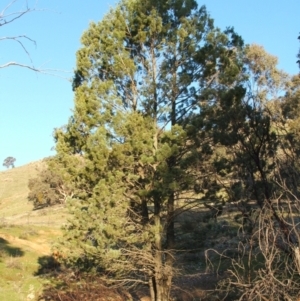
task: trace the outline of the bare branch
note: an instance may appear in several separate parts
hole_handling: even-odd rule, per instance
[[[69,80],[70,79],[60,75],[63,73],[71,73],[71,71],[67,71],[55,69],[46,69],[39,67],[35,67],[29,51],[28,50],[24,42],[27,41],[34,44],[36,47],[36,41],[26,35],[18,35],[14,36],[4,36],[0,37],[0,42],[7,41],[12,41],[16,43],[21,47],[23,51],[28,57],[30,61],[30,64],[23,63],[21,62],[11,61],[1,64],[0,65],[0,69],[6,68],[8,67],[15,66],[28,69],[32,71],[40,73],[58,77]],[[38,9],[37,6],[37,0],[32,7],[29,7],[27,0],[24,1],[25,7],[18,10],[12,11],[14,6],[19,0],[12,0],[4,7],[0,13],[0,27],[11,23],[21,18],[28,13],[40,11],[44,11],[44,9]]]
[[[28,4],[26,0],[26,8],[22,10],[9,13],[6,14],[6,13],[10,7],[12,7],[14,3],[15,3],[19,0],[13,0],[3,9],[0,15],[0,26],[3,26],[13,22],[18,19],[27,14],[31,12],[38,11],[37,7],[36,9],[36,3],[35,6],[32,8],[28,7]]]
[[[61,78],[69,81],[70,79],[66,77],[60,75],[55,73],[71,73],[71,71],[68,71],[56,69],[40,69],[40,68],[24,64],[13,61],[0,65],[0,69],[9,67],[14,66],[25,68],[39,73],[53,76]]]
[[[30,54],[27,49],[24,45],[22,41],[19,39],[26,39],[35,44],[36,47],[36,42],[30,38],[25,35],[19,35],[21,36],[9,37],[0,37],[0,41],[7,40],[12,40],[18,43],[22,48],[29,58],[32,64],[33,64],[33,62],[31,58]]]
[[[38,72],[40,72],[40,70],[34,67],[29,65],[25,65],[20,63],[15,62],[11,61],[13,62],[8,62],[2,65],[0,65],[0,69],[3,68],[9,67],[12,66],[17,66],[25,68]]]

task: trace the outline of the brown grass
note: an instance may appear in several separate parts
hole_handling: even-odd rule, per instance
[[[28,179],[36,177],[38,171],[45,167],[45,162],[41,160],[42,161],[33,162],[29,164],[0,172],[0,226],[15,225],[34,225],[50,227],[60,228],[61,224],[66,221],[68,215],[63,206],[56,206],[33,211],[33,204],[26,199],[29,191],[28,186]]]
[[[33,163],[7,170],[7,171],[0,172],[0,216],[3,218],[7,217],[11,217],[22,214],[32,211],[33,207],[31,203],[27,202],[27,195],[29,191],[28,187],[28,180],[31,178],[36,176],[39,168],[42,168],[45,163],[42,161],[38,161]]]

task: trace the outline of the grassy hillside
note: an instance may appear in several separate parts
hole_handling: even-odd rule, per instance
[[[0,218],[12,218],[18,215],[27,213],[28,211],[32,211],[33,206],[27,200],[28,188],[27,186],[29,178],[35,177],[37,173],[38,169],[43,167],[43,161],[38,161],[27,165],[10,169],[6,171],[0,172]]]
[[[62,223],[66,221],[67,216],[66,211],[62,206],[57,206],[40,210],[33,210],[33,205],[26,199],[29,191],[27,185],[30,178],[36,177],[39,170],[46,164],[42,161],[38,161],[22,166],[0,172],[0,300],[12,301],[35,300],[35,296],[42,290],[43,283],[35,275],[39,267],[39,258],[51,254],[51,244],[61,235],[60,228]]]
[[[29,191],[28,186],[28,180],[37,176],[38,171],[42,169],[46,164],[42,161],[37,161],[23,166],[7,170],[7,171],[0,172],[0,222],[9,225],[39,225],[55,227],[59,228],[66,218],[65,211],[61,206],[57,206],[40,210],[33,210],[33,204],[26,199]]]

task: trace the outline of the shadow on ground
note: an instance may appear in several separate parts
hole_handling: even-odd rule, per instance
[[[8,241],[0,237],[0,258],[4,256],[15,257],[20,257],[24,256],[24,252],[21,248],[12,246],[10,244]]]
[[[60,267],[60,263],[52,256],[42,256],[38,258],[38,262],[39,266],[38,270],[35,274],[35,276],[41,276],[46,275],[50,273],[52,273],[56,271],[59,271]]]

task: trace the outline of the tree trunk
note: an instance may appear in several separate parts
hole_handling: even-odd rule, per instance
[[[173,256],[171,256],[172,251],[174,250],[175,244],[175,234],[174,215],[174,211],[175,195],[173,190],[169,194],[168,198],[167,207],[167,230],[166,241],[168,253],[166,255],[166,263],[169,268],[173,266]],[[176,163],[176,159],[173,155],[168,161],[168,165],[169,171],[173,169]]]
[[[175,238],[174,219],[174,200],[175,202],[174,192],[171,192],[168,199],[167,210],[167,250],[171,251],[172,250],[174,249],[175,243]],[[171,256],[167,255],[167,259],[168,258]]]
[[[162,277],[162,270],[163,266],[162,257],[161,233],[161,221],[160,210],[161,212],[160,200],[157,196],[154,201],[154,213],[155,235],[154,256],[154,275],[153,280],[155,288],[154,289],[155,295],[155,299],[151,301],[165,301],[163,300],[162,299],[162,287],[161,283]]]
[[[150,276],[149,283],[150,293],[152,301],[168,301],[170,293],[171,288],[172,276],[172,261],[170,265],[167,258],[168,254],[162,251],[162,236],[161,211],[161,207],[160,202],[162,201],[158,198],[154,200],[154,218],[155,232],[154,253],[154,272],[153,276]]]
[[[155,301],[156,299],[156,289],[155,278],[152,274],[149,279],[149,285],[150,293],[151,301]]]

